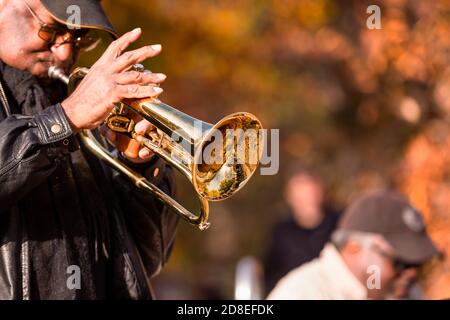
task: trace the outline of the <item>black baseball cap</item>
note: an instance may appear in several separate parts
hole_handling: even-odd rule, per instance
[[[84,28],[88,28],[106,31],[115,39],[118,35],[108,18],[101,5],[99,0],[41,0],[42,3],[52,16],[56,20],[61,23],[70,26]],[[78,6],[80,14],[80,19],[78,24],[70,18],[73,13],[73,6]]]
[[[425,225],[422,216],[419,212],[404,196],[397,192],[391,191],[376,191],[361,196],[354,201],[344,213],[340,221],[338,228],[344,230],[366,232],[381,234],[393,248],[395,252],[395,258],[404,263],[420,265],[432,258],[441,255],[440,251],[436,248],[426,231]]]

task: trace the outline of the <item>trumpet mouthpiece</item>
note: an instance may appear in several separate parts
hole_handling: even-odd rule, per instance
[[[48,75],[50,78],[57,79],[67,84],[69,83],[69,78],[61,68],[55,66],[51,66],[48,70]]]

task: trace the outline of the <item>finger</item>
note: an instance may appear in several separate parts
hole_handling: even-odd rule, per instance
[[[135,71],[127,71],[129,72],[124,72],[117,75],[116,78],[116,83],[119,84],[123,85],[134,84],[149,84],[153,83],[157,84],[161,83],[167,78],[165,74],[159,73],[154,73],[146,74],[141,72]]]
[[[124,98],[133,99],[138,98],[155,97],[159,95],[163,92],[163,89],[159,87],[153,86],[130,85],[119,85],[117,86],[119,97]]]
[[[154,126],[150,122],[146,120],[141,120],[143,121],[139,121],[135,126],[135,132],[139,135],[143,135],[143,134],[152,130],[153,130]]]
[[[154,154],[147,148],[141,148],[139,152],[139,158],[143,159],[144,160],[148,159]]]
[[[139,157],[139,151],[141,148],[141,143],[133,139],[129,139],[128,142],[128,143],[123,151],[123,152],[128,158],[135,159]]]
[[[127,135],[120,134],[118,135],[117,136],[117,140],[115,144],[115,146],[119,151],[123,152],[127,150],[129,144],[131,139],[126,136]]]
[[[155,56],[160,53],[162,48],[160,44],[155,45],[145,46],[138,49],[126,52],[121,55],[114,60],[112,68],[117,72],[121,72],[129,69],[133,65],[141,62],[147,59]]]
[[[141,36],[142,32],[141,28],[138,28],[126,33],[111,43],[100,59],[101,60],[113,60],[121,55],[126,48],[127,48]]]

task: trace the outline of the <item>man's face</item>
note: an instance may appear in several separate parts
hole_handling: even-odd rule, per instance
[[[294,207],[299,207],[298,214],[307,215],[307,216],[320,214],[323,201],[323,191],[322,187],[320,183],[317,179],[310,175],[306,174],[298,174],[290,179],[287,188],[287,199],[290,205]]]
[[[321,183],[314,177],[305,173],[294,175],[289,181],[286,192],[287,202],[293,210],[294,218],[298,224],[306,228],[314,228],[322,221],[323,215],[322,208],[324,195]]]
[[[78,53],[69,42],[62,45],[49,47],[49,44],[38,36],[39,31],[41,27],[39,23],[32,15],[26,5],[24,0],[0,0],[0,59],[7,64],[15,68],[22,70],[26,70],[38,77],[47,77],[48,68],[53,65],[58,66],[68,72],[75,62],[78,55]],[[27,2],[32,9],[40,19],[45,23],[55,25],[59,24],[52,17],[39,0],[28,0]]]
[[[417,274],[417,268],[412,267],[399,269],[398,265],[395,261],[394,254],[394,250],[385,240],[380,237],[375,237],[372,241],[372,245],[363,249],[361,252],[360,262],[367,267],[372,266],[376,266],[380,272],[380,288],[368,288],[368,297],[374,299],[383,299],[389,297],[389,298],[400,299],[404,298],[408,295],[411,285],[415,282]]]

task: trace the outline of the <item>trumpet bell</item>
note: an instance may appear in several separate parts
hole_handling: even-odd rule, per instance
[[[227,116],[211,127],[203,136],[196,149],[194,157],[192,172],[192,182],[197,193],[208,201],[217,201],[225,199],[233,195],[244,186],[256,170],[262,154],[263,138],[261,134],[262,130],[262,126],[260,122],[254,115],[244,112],[239,112]]]

